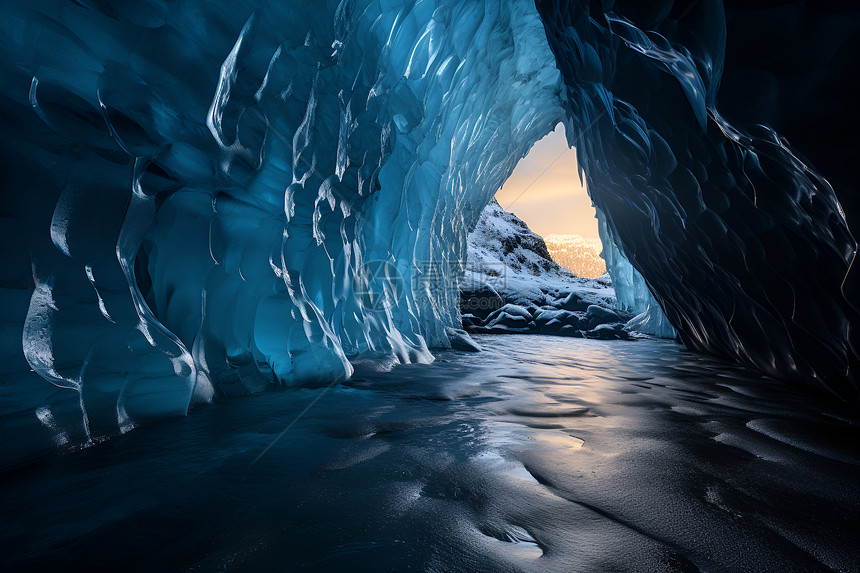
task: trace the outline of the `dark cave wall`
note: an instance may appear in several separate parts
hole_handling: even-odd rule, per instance
[[[806,157],[833,186],[853,229],[860,223],[860,181],[855,160],[860,156],[860,144],[856,135],[860,130],[860,79],[856,73],[860,62],[860,2],[754,2],[730,1],[726,4],[727,38],[725,71],[717,97],[717,106],[728,119],[741,123],[764,123],[786,137],[793,147]]]
[[[726,51],[726,68],[717,97],[717,106],[727,118],[740,123],[764,123],[777,131],[832,184],[851,228],[855,233],[860,221],[860,178],[857,171],[857,159],[860,155],[860,142],[855,134],[860,132],[860,80],[857,71],[860,60],[860,3],[847,0],[829,0],[810,2],[727,0],[725,4],[728,36]],[[860,311],[860,259],[843,282],[842,291],[855,311]]]
[[[839,192],[849,219],[854,216],[853,187],[837,183],[849,178],[847,163],[827,155],[834,141],[818,146],[815,139],[831,136],[826,119],[837,124],[840,110],[847,107],[832,86],[853,82],[842,78],[853,47],[850,33],[827,35],[828,22],[838,19],[837,7],[814,9],[821,17],[797,16],[797,7],[736,5],[713,1],[654,4],[541,0],[536,3],[567,88],[569,129],[587,177],[593,202],[603,212],[620,248],[642,274],[687,347],[727,357],[758,368],[772,376],[807,383],[851,399],[857,399],[857,355],[851,346],[858,322],[851,279],[844,282],[857,246],[836,199]],[[817,31],[807,51],[797,34],[798,26]],[[819,160],[830,169],[822,174],[837,182],[836,192],[817,172]],[[792,131],[802,143],[800,151],[789,145]]]

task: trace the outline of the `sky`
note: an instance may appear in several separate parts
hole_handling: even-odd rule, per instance
[[[577,234],[587,238],[598,238],[598,230],[595,212],[584,186],[579,179],[575,150],[568,148],[564,128],[560,123],[556,129],[534,145],[529,154],[520,161],[512,175],[495,195],[503,208],[512,212],[527,223],[532,230],[542,236],[553,234]]]

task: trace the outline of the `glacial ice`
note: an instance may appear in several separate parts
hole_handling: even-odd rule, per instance
[[[637,331],[663,338],[675,338],[677,333],[650,292],[648,285],[640,273],[633,267],[617,245],[616,239],[606,222],[606,216],[598,209],[598,228],[603,248],[602,254],[616,295],[618,308],[636,314],[626,325],[628,329]]]
[[[33,420],[39,407],[76,441],[123,431],[150,417],[185,412],[194,401],[258,391],[272,384],[327,384],[350,376],[353,361],[393,357],[402,362],[433,360],[428,348],[449,345],[447,332],[460,327],[457,286],[467,231],[518,161],[561,117],[562,85],[534,5],[528,1],[423,2],[230,3],[168,4],[154,1],[125,5],[41,1],[8,9],[3,24],[4,119],[3,160],[10,173],[5,183],[4,266],[4,379],[13,401],[2,413]],[[379,260],[390,274],[366,273]],[[376,309],[363,304],[369,297],[382,302]]]
[[[720,2],[697,3],[659,34],[614,12],[594,13],[575,2],[514,0],[261,2],[254,0],[190,3],[35,0],[4,7],[0,53],[3,176],[0,287],[2,334],[3,423],[8,432],[28,437],[8,447],[27,451],[38,440],[82,441],[128,430],[146,419],[185,412],[192,403],[220,394],[245,394],[276,384],[325,384],[347,378],[357,360],[430,361],[432,347],[450,345],[446,329],[459,328],[458,287],[468,232],[492,196],[534,142],[563,120],[608,233],[613,277],[632,276],[618,297],[659,333],[672,325],[690,348],[725,355],[765,371],[854,396],[851,339],[857,313],[840,289],[856,247],[832,189],[770,129],[735,127],[719,115],[714,104],[722,70],[725,32]],[[813,272],[794,264],[799,256],[815,261]]]
[[[588,190],[612,243],[644,280],[627,294],[622,286],[619,299],[654,297],[650,314],[635,319],[662,329],[658,306],[688,348],[726,357],[776,377],[815,386],[856,402],[858,395],[858,310],[856,243],[833,187],[775,131],[763,125],[733,125],[719,112],[719,105],[744,103],[718,98],[725,62],[727,29],[726,8],[717,0],[682,5],[671,2],[619,3],[603,11],[560,0],[538,0],[537,6],[566,88],[566,129],[588,183]]]

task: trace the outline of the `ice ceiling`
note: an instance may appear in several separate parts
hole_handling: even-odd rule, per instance
[[[354,361],[430,361],[429,348],[447,345],[446,328],[458,325],[456,273],[469,227],[532,144],[563,120],[589,184],[622,303],[640,310],[651,307],[651,330],[675,326],[688,347],[733,358],[775,376],[811,383],[847,397],[857,396],[850,340],[857,315],[840,289],[856,247],[832,188],[775,133],[761,126],[732,126],[714,106],[723,68],[726,29],[721,2],[697,2],[680,12],[669,4],[639,28],[620,5],[528,0],[134,2],[36,0],[4,8],[2,56],[2,266],[0,270],[5,416],[47,426],[57,441],[112,434],[154,417],[184,413],[194,401],[263,390],[269,384],[326,384],[350,376]],[[385,261],[384,274],[364,272],[372,261]]]

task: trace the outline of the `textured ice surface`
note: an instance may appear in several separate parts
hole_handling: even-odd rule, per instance
[[[605,215],[598,209],[599,231],[603,248],[602,254],[616,294],[618,308],[634,313],[636,316],[628,322],[628,328],[663,338],[675,338],[677,333],[652,295],[643,277],[631,264],[616,244],[616,239],[607,224]]]
[[[146,419],[185,412],[194,399],[259,391],[272,384],[326,383],[348,377],[355,361],[429,361],[428,347],[448,344],[446,329],[458,326],[456,269],[466,254],[466,231],[529,147],[562,118],[611,235],[688,346],[732,357],[766,372],[857,395],[846,374],[854,358],[848,344],[856,314],[839,289],[856,248],[831,188],[777,134],[763,127],[735,128],[719,115],[714,103],[722,71],[725,30],[720,2],[699,2],[686,11],[658,10],[643,24],[573,2],[487,1],[200,2],[194,3],[35,0],[4,6],[0,55],[0,157],[3,163],[1,287],[3,426],[26,438],[8,446],[27,451],[36,440],[78,441],[126,430]]]
[[[561,118],[562,85],[533,2],[525,0],[498,2],[334,2],[74,3],[45,1],[7,6],[2,23],[2,156],[4,165],[2,278],[4,421],[20,433],[43,412],[31,435],[78,440],[122,431],[149,417],[185,412],[192,400],[258,391],[272,384],[326,384],[349,377],[355,361],[431,361],[428,347],[449,345],[445,329],[459,326],[457,283],[468,229],[520,159]]]
[[[696,2],[684,8],[671,2],[615,4],[618,11],[587,10],[578,2],[540,0],[537,4],[566,86],[567,131],[587,180],[589,193],[621,253],[642,277],[681,339],[689,348],[715,353],[754,366],[771,375],[806,382],[857,400],[857,330],[860,293],[848,272],[857,247],[832,187],[775,132],[761,125],[732,126],[718,111],[717,96],[724,67],[726,20],[721,1]],[[647,292],[633,286],[633,299]],[[647,318],[662,327],[660,319]]]

